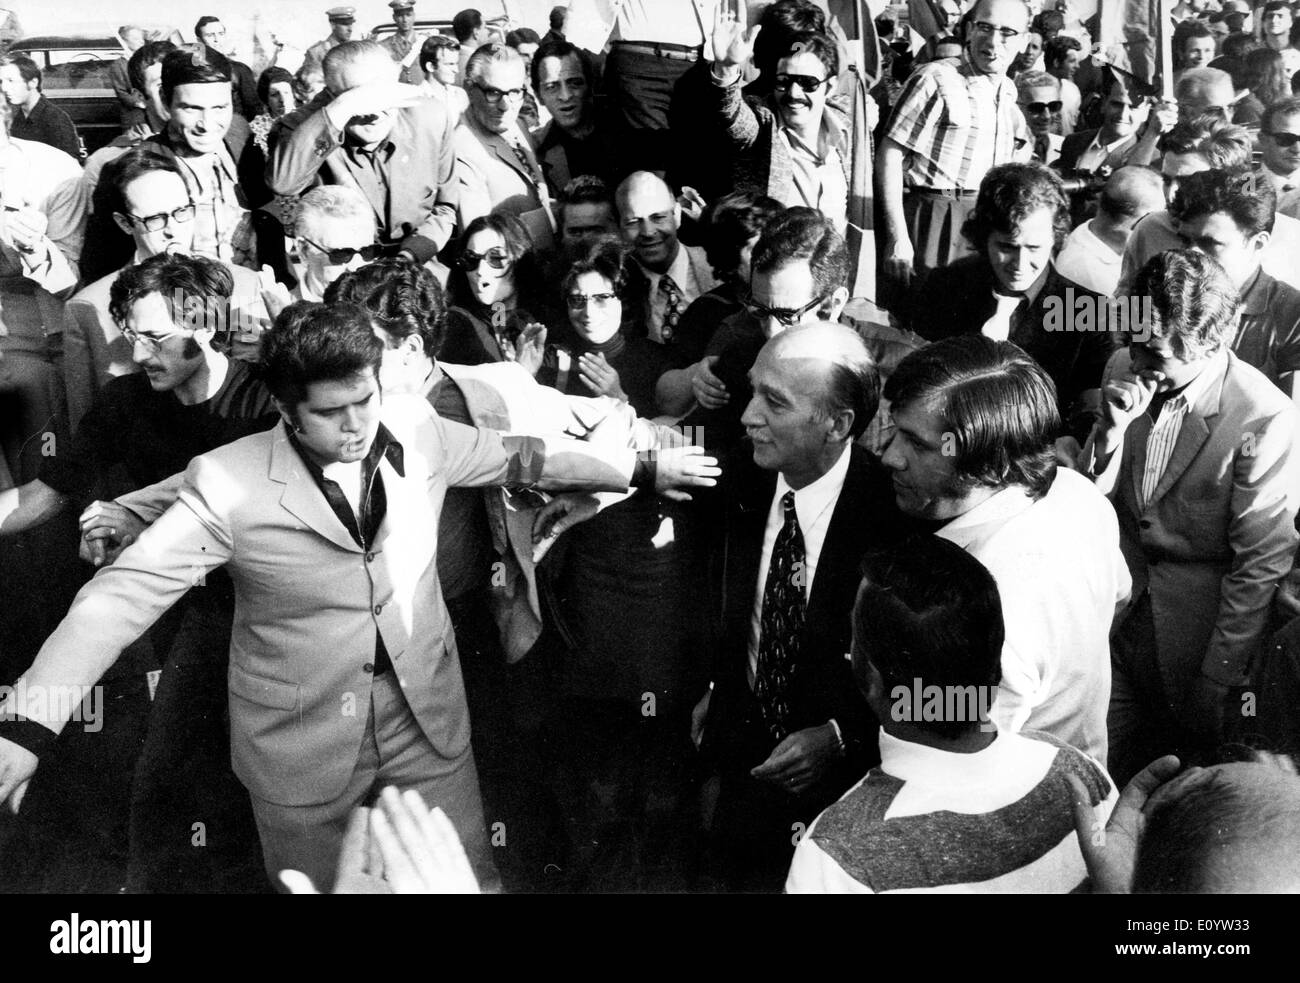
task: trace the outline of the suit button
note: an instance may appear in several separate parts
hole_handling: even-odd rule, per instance
[[[368,563],[373,562],[375,557],[375,552],[365,552],[365,561]]]
[[[368,674],[372,674],[374,671],[374,667],[373,663],[367,663],[363,665],[363,671]]]
[[[378,604],[374,606],[373,613],[377,616],[382,613],[383,606],[382,604]]]

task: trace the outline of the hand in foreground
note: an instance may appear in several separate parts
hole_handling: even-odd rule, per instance
[[[44,259],[44,240],[48,225],[48,220],[45,214],[38,210],[24,205],[18,208],[12,208],[6,203],[4,214],[4,239],[18,252],[25,255],[30,262],[38,263]]]
[[[713,373],[712,368],[720,356],[705,356],[692,368],[691,383],[696,401],[705,409],[716,409],[726,404],[731,399],[723,382]]]
[[[535,376],[543,363],[547,334],[547,328],[540,323],[530,322],[523,329],[512,346],[512,360],[517,361],[531,375]]]
[[[883,258],[883,267],[885,275],[895,281],[901,289],[905,290],[910,287],[914,274],[914,248],[910,240],[904,237],[888,243]]]
[[[745,0],[736,0],[735,10],[726,2],[719,3],[715,13],[712,37],[712,46],[715,62],[723,68],[732,69],[743,67],[752,60],[754,43],[761,29],[759,25],[747,30],[747,6]]]
[[[1145,810],[1154,793],[1178,774],[1181,763],[1176,756],[1168,755],[1153,762],[1131,780],[1120,796],[1104,828],[1092,803],[1089,791],[1077,775],[1066,775],[1074,794],[1074,815],[1077,837],[1091,879],[1093,893],[1126,894],[1130,892],[1137,849],[1146,821]]]
[[[581,354],[578,360],[579,375],[584,384],[596,395],[602,395],[626,402],[627,397],[622,387],[618,372],[608,362],[602,352]]]
[[[1134,376],[1105,383],[1102,390],[1102,423],[1105,428],[1116,433],[1123,433],[1131,423],[1145,413],[1164,378],[1163,374],[1156,372],[1149,375]]]
[[[350,120],[358,118],[368,120],[390,110],[406,108],[417,105],[422,98],[421,90],[416,86],[392,80],[384,80],[367,83],[342,93],[334,98],[324,109],[330,123],[338,130],[342,130]]]
[[[147,526],[133,511],[113,501],[95,501],[84,511],[79,520],[81,532],[80,557],[98,568],[116,561],[122,550],[133,543]]]
[[[655,490],[664,497],[676,501],[691,501],[691,496],[684,488],[714,487],[717,483],[716,479],[722,474],[716,458],[705,453],[704,449],[696,446],[662,448],[654,452],[656,461]]]
[[[24,797],[31,778],[37,767],[38,759],[36,755],[24,748],[4,738],[0,738],[0,805],[8,801],[11,811],[16,814]]]
[[[273,271],[269,265],[263,265],[258,275],[261,298],[271,320],[275,320],[283,310],[293,302],[292,296],[287,287],[277,281]]]
[[[839,753],[839,740],[830,722],[821,726],[808,728],[792,733],[779,743],[764,762],[751,770],[751,776],[781,788],[791,794],[801,794],[822,778]]]
[[[557,496],[537,511],[533,524],[533,563],[539,563],[562,533],[597,514],[600,502],[593,496],[585,494],[563,494]]]

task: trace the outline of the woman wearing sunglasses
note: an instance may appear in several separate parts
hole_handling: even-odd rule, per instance
[[[457,261],[447,284],[451,306],[448,312],[446,336],[438,356],[441,361],[467,365],[504,361],[523,361],[531,371],[535,371],[547,321],[533,315],[545,313],[540,270],[530,235],[516,217],[495,211],[471,222],[460,240]]]
[[[656,416],[654,394],[656,381],[669,364],[663,347],[643,337],[631,337],[621,332],[623,312],[622,295],[626,282],[626,263],[623,245],[615,238],[605,238],[592,243],[570,267],[562,282],[561,293],[567,308],[573,339],[566,343],[548,345],[536,381],[571,395],[604,395],[627,402],[643,417]]]

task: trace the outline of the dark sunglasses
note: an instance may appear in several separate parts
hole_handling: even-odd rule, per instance
[[[1062,110],[1063,103],[1059,100],[1048,102],[1036,102],[1024,104],[1023,108],[1033,114],[1037,115],[1047,112],[1054,114]]]
[[[1285,132],[1269,131],[1265,131],[1266,135],[1276,142],[1281,148],[1289,148],[1294,146],[1300,142],[1300,134]]]
[[[788,327],[792,326],[800,322],[810,311],[824,303],[826,298],[822,297],[816,298],[799,308],[769,308],[750,297],[745,299],[744,306],[750,315],[761,320],[771,318]]]
[[[828,81],[830,77],[819,79],[813,76],[805,75],[798,75],[780,74],[775,77],[774,88],[779,91],[787,91],[796,84],[804,93],[811,93],[816,91]]]
[[[329,263],[333,265],[344,265],[350,262],[354,256],[359,255],[364,262],[370,262],[377,258],[380,252],[380,245],[372,244],[360,248],[344,247],[332,249],[328,249],[302,235],[303,241],[327,256]]]
[[[507,269],[511,262],[509,255],[504,251],[499,249],[493,249],[483,254],[476,253],[466,248],[457,262],[464,271],[472,272],[477,269],[485,260],[490,269],[500,271]]]

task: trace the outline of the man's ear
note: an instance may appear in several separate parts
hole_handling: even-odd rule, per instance
[[[399,349],[402,353],[402,360],[404,364],[408,363],[411,358],[416,357],[423,352],[424,348],[423,340],[419,334],[412,334],[405,337],[399,346]]]
[[[127,218],[119,212],[113,212],[112,217],[114,222],[127,236],[133,236],[133,227]]]
[[[828,415],[827,420],[827,429],[826,434],[828,443],[841,443],[849,438],[855,419],[855,414],[853,410],[846,408]]]
[[[1267,231],[1262,231],[1251,237],[1251,243],[1257,254],[1262,254],[1268,245],[1271,239],[1271,233]]]
[[[824,306],[826,320],[834,322],[838,321],[845,308],[849,299],[849,288],[842,286],[834,291]]]

